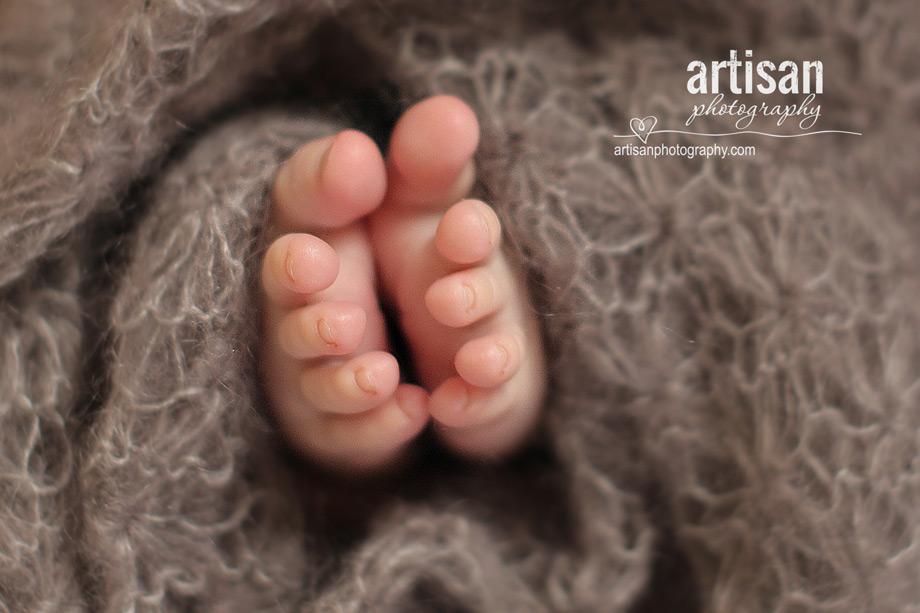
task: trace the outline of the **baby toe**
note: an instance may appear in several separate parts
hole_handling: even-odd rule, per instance
[[[380,404],[383,400],[392,395],[399,383],[399,367],[395,357],[385,351],[372,351],[343,362],[330,362],[306,367],[301,374],[300,383],[302,393],[307,401],[321,411],[336,413],[360,413]]]
[[[398,387],[391,397],[379,405],[359,414],[353,415],[324,414],[310,433],[313,445],[317,447],[318,455],[340,471],[361,473],[384,468],[424,427],[428,419],[428,394],[417,386],[403,384]]]
[[[396,124],[390,142],[387,159],[387,171],[388,189],[386,199],[388,203],[431,209],[445,208],[460,199],[469,191],[475,176],[472,157],[478,145],[480,135],[478,121],[472,109],[458,98],[446,94],[426,99],[409,108]]]
[[[283,231],[336,229],[344,226],[367,214],[381,204],[386,190],[386,172],[382,156],[376,145],[366,134],[353,130],[346,130],[334,136],[313,141],[301,147],[280,169],[273,188],[275,206],[273,213],[276,224]]]
[[[494,252],[500,242],[501,234],[501,224],[494,210],[483,202],[476,200],[464,200],[457,203],[447,210],[440,221],[435,234],[435,245],[440,255],[452,263],[468,265],[481,262]]]
[[[325,301],[295,310],[284,316],[277,328],[277,339],[280,347],[289,357],[300,360],[333,355],[345,355],[356,350],[364,337],[367,323],[367,314],[361,306],[349,301]]]
[[[339,271],[339,259],[332,247],[323,240],[308,234],[286,234],[273,242],[266,252],[263,261],[261,280],[264,291],[271,302],[288,307],[304,303],[307,295],[328,288],[335,280]]]
[[[518,370],[521,360],[521,351],[519,341],[509,334],[501,333],[496,333],[472,340],[463,345],[458,351],[454,362],[457,372],[462,379],[473,386],[484,388],[495,388],[510,379]]]
[[[436,281],[430,286],[425,295],[425,304],[432,318],[443,325],[454,328],[468,326],[498,311],[506,303],[507,295],[503,284],[499,283],[490,268],[480,267],[451,274]]]
[[[430,399],[429,411],[437,426],[436,433],[448,447],[461,455],[476,459],[498,459],[515,451],[530,434],[535,424],[537,412],[533,406],[528,406],[526,396],[510,382],[493,389],[480,388],[469,384],[460,377],[454,377],[446,381],[434,391]]]
[[[458,375],[445,381],[431,394],[430,409],[432,417],[440,424],[449,428],[469,428],[479,426],[492,420],[505,411],[504,403],[500,402],[501,393],[491,389],[481,388],[471,385]]]

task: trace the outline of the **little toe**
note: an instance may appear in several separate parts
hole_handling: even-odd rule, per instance
[[[454,96],[442,95],[426,99],[407,110],[394,127],[387,158],[387,202],[407,206],[431,208],[444,208],[462,198],[471,188],[474,178],[472,157],[479,143],[479,126],[475,115],[468,105]]]
[[[472,385],[459,376],[448,379],[435,389],[431,396],[429,408],[431,416],[442,426],[452,429],[466,429],[483,426],[496,420],[509,411],[511,395],[506,385],[496,388],[483,388]]]
[[[426,306],[432,318],[443,325],[454,328],[468,326],[498,311],[506,302],[507,294],[502,284],[498,283],[492,271],[484,266],[450,274],[434,282],[427,291],[424,298]]]
[[[363,308],[356,303],[345,301],[325,301],[294,310],[285,315],[278,325],[277,332],[279,345],[288,356],[294,359],[301,360],[325,356],[348,354],[356,350],[364,337],[367,323],[367,315]]]
[[[518,370],[521,360],[521,353],[520,344],[513,336],[503,333],[496,333],[472,340],[463,345],[458,351],[454,361],[457,372],[467,383],[480,388],[494,388],[509,380]]]
[[[458,202],[446,211],[438,225],[435,235],[435,245],[440,255],[452,263],[468,265],[481,262],[494,252],[500,242],[501,234],[501,224],[494,210],[481,201],[470,199]]]
[[[306,295],[326,289],[333,284],[339,272],[339,259],[333,248],[320,238],[307,234],[286,234],[274,241],[264,255],[261,278],[263,288],[270,301],[284,307],[289,307],[304,303]]]
[[[534,406],[528,407],[526,395],[510,382],[493,389],[480,388],[469,384],[460,377],[454,377],[446,381],[433,392],[429,405],[429,413],[436,423],[438,436],[450,449],[464,456],[476,459],[499,459],[518,449],[534,428],[538,412]]]
[[[428,421],[428,395],[424,390],[414,385],[401,384],[388,400],[362,413],[350,415],[323,413],[314,414],[297,430],[300,436],[293,442],[310,456],[318,459],[338,472],[353,473],[365,473],[385,468],[415,436],[419,434]]]
[[[280,169],[273,188],[275,222],[281,231],[334,229],[342,227],[369,213],[380,205],[386,191],[386,172],[381,154],[375,143],[366,135],[354,130],[346,130],[334,136],[313,141],[301,147]]]
[[[301,391],[308,402],[322,411],[336,413],[360,413],[380,404],[384,400],[393,394],[399,383],[399,364],[392,355],[383,351],[370,351],[345,362],[335,361],[309,366],[304,369],[300,379]]]

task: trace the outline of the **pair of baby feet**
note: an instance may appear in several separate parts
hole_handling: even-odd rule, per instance
[[[479,126],[473,111],[455,96],[437,96],[410,107],[395,126],[385,161],[371,138],[353,129],[303,145],[281,168],[274,182],[269,244],[262,265],[264,339],[260,364],[268,398],[287,443],[314,461],[343,472],[367,472],[387,467],[431,419],[442,442],[456,452],[471,458],[497,458],[518,448],[534,428],[545,391],[545,364],[538,327],[520,276],[499,248],[501,225],[495,212],[483,202],[464,199],[474,182],[473,154],[479,143]],[[422,386],[400,381],[400,365],[390,350],[382,303],[393,308]]]

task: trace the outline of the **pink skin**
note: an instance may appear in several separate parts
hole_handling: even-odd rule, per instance
[[[371,139],[353,130],[306,144],[284,165],[275,181],[272,236],[277,237],[266,252],[262,274],[265,303],[262,369],[269,399],[289,444],[310,458],[341,471],[366,472],[388,467],[432,417],[443,442],[458,453],[477,458],[497,458],[516,450],[535,426],[545,389],[544,359],[536,323],[521,281],[499,249],[501,226],[493,210],[482,202],[464,199],[474,179],[472,156],[478,144],[478,123],[470,108],[456,98],[439,95],[410,108],[396,125],[385,162]],[[399,364],[388,351],[380,299],[394,303],[424,388],[399,382]]]

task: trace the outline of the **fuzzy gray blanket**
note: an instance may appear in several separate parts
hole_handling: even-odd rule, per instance
[[[920,173],[920,10],[914,0],[875,2],[715,0],[512,2],[396,0],[3,0],[0,14],[0,611],[127,611],[840,612],[920,611]],[[482,123],[478,193],[496,206],[527,272],[549,346],[552,377],[544,427],[532,445],[499,467],[462,464],[422,439],[415,462],[385,482],[338,483],[283,452],[266,415],[253,365],[258,316],[252,279],[259,262],[267,183],[298,143],[353,125],[382,140],[407,104],[433,93],[454,93],[473,105]],[[754,144],[756,157],[720,159],[616,155],[633,117],[655,116],[659,128],[680,129],[699,98],[686,89],[690,61],[727,60],[729,50],[754,49],[755,59],[823,61],[820,127],[864,134],[724,140],[675,134],[656,136],[671,144]],[[696,132],[726,132],[726,118],[703,117],[691,125]]]

